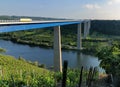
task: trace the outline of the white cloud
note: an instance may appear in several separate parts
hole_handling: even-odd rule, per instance
[[[110,5],[120,3],[120,0],[108,0],[108,5]]]
[[[102,8],[97,4],[86,4],[84,7],[88,9],[97,9]]]

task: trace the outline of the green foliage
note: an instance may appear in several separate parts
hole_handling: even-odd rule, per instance
[[[70,87],[75,87],[79,82],[79,78],[80,72],[78,70],[72,69],[74,70],[68,70],[67,77],[68,75],[67,80],[67,87],[72,86]]]
[[[24,86],[39,87],[54,87],[54,82],[53,75],[54,75],[52,71],[50,73],[48,70],[40,68],[34,65],[30,64],[27,62],[26,62],[21,56],[18,60],[10,56],[0,55],[0,87],[13,87],[14,83],[16,86],[17,87],[21,87],[22,85]]]
[[[106,73],[112,73],[114,75],[120,75],[119,70],[120,72],[120,44],[116,43],[113,43],[112,46],[108,46],[101,49],[97,54],[97,55],[99,59],[100,61],[101,59],[100,66],[106,70]]]
[[[80,70],[78,69],[68,69],[67,76],[67,87],[77,87],[79,82],[80,76]],[[83,71],[82,80],[82,84],[85,84],[88,77],[88,75],[89,71],[84,69]],[[97,80],[98,78],[98,72],[96,71],[94,76],[93,79],[93,80]]]

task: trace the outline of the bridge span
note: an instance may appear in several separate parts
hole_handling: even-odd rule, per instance
[[[62,58],[61,54],[62,56],[61,51],[61,35],[60,26],[65,25],[76,24],[78,25],[77,30],[77,49],[80,50],[82,49],[82,42],[81,27],[82,22],[84,25],[84,37],[82,38],[86,38],[89,33],[90,27],[90,20],[61,20],[45,21],[37,21],[25,22],[21,22],[14,20],[16,21],[11,20],[13,21],[8,20],[10,21],[5,20],[7,21],[1,21],[0,19],[0,33],[10,32],[17,31],[25,30],[36,29],[44,28],[49,27],[54,27],[54,70],[57,71],[58,71],[62,72]]]

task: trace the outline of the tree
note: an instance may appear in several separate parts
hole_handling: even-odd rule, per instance
[[[111,45],[113,46],[108,46],[101,49],[97,54],[98,57],[101,62],[100,61],[100,66],[105,69],[106,73],[109,73],[107,74],[112,73],[114,77],[114,75],[120,75],[120,48],[119,44],[115,43],[113,44]]]

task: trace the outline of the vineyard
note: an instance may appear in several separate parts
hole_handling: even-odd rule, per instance
[[[37,67],[34,65],[30,64],[25,61],[21,60],[18,60],[10,56],[2,55],[0,55],[0,87],[15,87],[13,86],[18,87],[26,86],[35,87],[39,87],[40,84],[41,86],[42,87],[48,87],[49,84],[49,87],[53,87],[55,79],[54,81],[53,78],[53,72],[48,71],[48,70]]]

